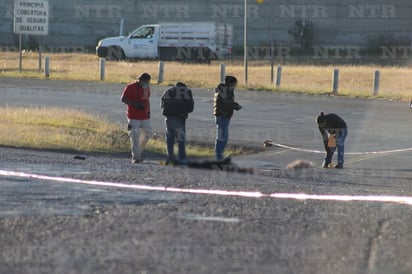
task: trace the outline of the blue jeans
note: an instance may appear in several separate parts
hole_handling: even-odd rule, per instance
[[[216,136],[215,151],[217,160],[220,161],[224,159],[224,151],[229,139],[229,133],[230,119],[228,118],[220,117],[216,117],[216,123],[217,127]]]
[[[176,141],[178,145],[178,157],[180,162],[186,160],[185,136],[186,130],[186,120],[178,118],[169,118],[165,120],[166,126],[166,134],[167,152],[169,160],[174,160],[174,145]]]
[[[337,148],[338,154],[338,164],[344,165],[344,158],[345,148],[344,144],[347,136],[348,134],[348,129],[343,129],[336,132],[336,149],[330,149],[326,156],[325,161],[326,164],[330,164],[332,161],[333,156]]]

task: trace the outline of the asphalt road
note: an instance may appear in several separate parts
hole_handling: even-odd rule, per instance
[[[348,151],[373,151],[412,146],[409,141],[409,131],[408,122],[412,112],[405,103],[356,99],[339,97],[265,93],[248,91],[237,93],[237,99],[244,108],[236,114],[232,122],[231,141],[251,145],[261,145],[265,139],[269,139],[294,146],[321,149],[323,144],[319,140],[319,133],[315,126],[315,117],[322,111],[326,113],[334,112],[342,116],[349,123]],[[56,106],[80,109],[107,116],[111,120],[121,123],[125,123],[125,106],[119,101],[124,85],[118,85],[99,83],[78,83],[46,80],[42,81],[36,80],[0,78],[0,105],[19,106]],[[188,138],[213,143],[214,132],[213,101],[213,90],[193,89],[197,107],[188,122]],[[152,117],[154,130],[162,134],[164,130],[163,119],[160,110],[160,97],[165,87],[152,87]]]
[[[356,202],[282,199],[265,197],[255,198],[141,191],[129,189],[77,184],[0,175],[0,273],[365,273],[412,273],[412,215],[411,206],[394,202]],[[126,156],[86,154],[86,161],[76,161],[71,153],[64,153],[0,148],[0,169],[94,181],[194,189],[214,189],[249,192],[330,195],[371,195],[412,197],[411,178],[412,151],[366,155],[348,155],[346,170],[320,170],[323,155],[274,147],[261,154],[236,157],[238,165],[255,167],[255,175],[161,167],[152,161],[138,166],[130,164]],[[318,112],[336,112],[346,119],[350,127],[346,150],[351,153],[372,152],[410,148],[408,122],[411,111],[405,103],[321,96],[248,92],[238,92],[238,98],[244,109],[233,118],[231,142],[259,147],[265,139],[299,148],[322,150],[322,141],[313,121]],[[119,102],[122,86],[99,83],[78,83],[0,78],[0,106],[50,106],[73,107],[105,115],[112,121],[124,123],[124,106]],[[189,137],[193,140],[213,143],[214,123],[211,113],[213,91],[195,89],[196,110],[189,120]],[[154,129],[162,135],[163,124],[158,105],[162,88],[154,87],[152,102]],[[287,171],[286,165],[297,158],[315,162],[316,168],[299,172]]]
[[[343,117],[349,125],[349,133],[346,144],[346,151],[350,153],[375,152],[411,148],[409,122],[412,111],[405,102],[390,102],[382,100],[372,100],[325,96],[316,96],[293,94],[277,94],[247,91],[249,92],[238,92],[237,99],[244,108],[236,114],[232,121],[230,137],[232,143],[250,146],[261,146],[264,140],[272,140],[276,143],[284,144],[295,147],[322,151],[323,147],[319,132],[314,121],[319,112],[336,113]],[[0,106],[56,106],[80,109],[105,116],[112,121],[126,125],[125,118],[125,107],[119,100],[124,85],[118,85],[99,83],[66,82],[0,78]],[[188,121],[187,130],[188,139],[208,143],[214,143],[215,127],[213,115],[213,90],[193,89],[197,107]],[[355,167],[372,162],[373,167],[379,169],[409,169],[408,154],[401,153],[396,155],[356,155],[347,157],[348,164]],[[257,156],[257,161],[283,166],[295,158],[304,157],[319,164],[324,156],[310,153],[289,153],[280,157],[276,156],[286,150],[276,150]],[[154,131],[160,135],[164,134],[164,124],[160,109],[160,97],[165,87],[153,87],[152,104],[152,120]]]

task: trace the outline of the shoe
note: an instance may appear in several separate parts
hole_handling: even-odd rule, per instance
[[[225,165],[230,165],[232,161],[231,157],[229,156],[230,157],[226,157],[226,158],[222,160],[220,164]]]
[[[170,165],[173,166],[177,164],[176,158],[174,157],[168,157],[166,160],[165,164],[168,166]]]
[[[189,164],[187,163],[189,163],[187,159],[181,159],[183,160],[178,160],[176,164],[181,166],[185,166]]]
[[[132,162],[134,164],[138,164],[143,162],[143,159],[132,159],[131,163]]]
[[[335,169],[343,169],[343,167],[344,169],[343,164],[337,164],[336,166],[335,164]]]
[[[323,163],[322,168],[328,169],[330,167],[330,163]]]

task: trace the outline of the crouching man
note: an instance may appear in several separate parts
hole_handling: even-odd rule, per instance
[[[150,117],[150,102],[149,100],[151,91],[149,86],[151,78],[150,74],[144,73],[139,76],[137,81],[128,85],[123,92],[121,99],[122,102],[127,105],[127,112],[128,128],[130,137],[132,152],[132,163],[139,163],[143,161],[142,155],[141,154],[152,135],[152,131]],[[140,142],[140,131],[143,130],[144,136]]]
[[[187,160],[185,143],[186,139],[186,122],[189,113],[192,113],[194,109],[194,102],[192,92],[185,84],[178,82],[175,87],[170,88],[165,91],[161,98],[161,106],[162,112],[165,117],[166,131],[167,155],[168,155],[166,164],[187,164]],[[178,159],[175,158],[174,151],[174,145],[176,141],[178,145]]]
[[[335,114],[328,114],[326,115],[322,112],[317,118],[317,123],[320,131],[322,135],[326,152],[326,157],[323,164],[323,168],[329,168],[331,164],[334,153],[337,148],[338,154],[338,163],[334,168],[342,169],[344,166],[344,151],[345,141],[348,133],[347,124],[342,118]]]

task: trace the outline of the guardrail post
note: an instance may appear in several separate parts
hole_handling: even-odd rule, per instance
[[[277,67],[276,82],[276,87],[280,87],[281,86],[282,74],[282,67],[280,66]]]
[[[164,79],[164,63],[165,62],[161,61],[159,63],[158,79],[158,84],[163,83]]]
[[[39,72],[43,71],[42,70],[42,54],[41,47],[39,44],[39,50],[38,54],[39,52],[38,58],[38,60]]]
[[[121,18],[120,20],[119,35],[119,36],[123,36],[124,28],[124,18]]]
[[[376,70],[374,76],[374,80],[373,95],[376,96],[378,95],[380,87],[380,75],[381,75],[379,70]]]
[[[104,58],[100,58],[99,65],[100,63],[100,80],[103,81],[105,80],[105,75],[106,63],[106,59]]]
[[[226,72],[226,66],[225,64],[221,64],[220,69],[220,79],[221,83],[224,83],[225,82]]]
[[[338,93],[339,91],[339,80],[340,76],[339,69],[337,68],[335,68],[333,74],[333,84],[332,82],[333,86],[332,89],[333,93]]]
[[[44,76],[48,78],[50,77],[50,60],[49,56],[45,56],[44,61]]]

